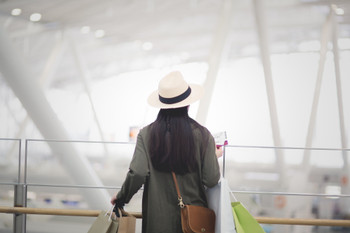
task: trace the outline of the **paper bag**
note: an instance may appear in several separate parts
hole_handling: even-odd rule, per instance
[[[136,223],[136,218],[123,210],[119,213],[120,218],[119,216],[117,219],[118,223],[118,228],[117,233],[135,233]]]
[[[116,233],[118,228],[118,223],[117,221],[112,219],[105,211],[101,211],[97,218],[92,225],[89,230],[88,233]]]

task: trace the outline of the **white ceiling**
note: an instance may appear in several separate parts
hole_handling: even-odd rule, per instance
[[[207,62],[220,24],[223,11],[224,0],[150,0],[144,1],[112,0],[76,0],[72,1],[62,0],[1,0],[0,5],[0,22],[26,58],[37,76],[43,76],[45,67],[51,67],[51,77],[45,77],[50,80],[50,85],[61,85],[73,81],[77,74],[76,64],[74,60],[74,54],[79,54],[91,78],[103,78],[125,72],[177,64],[184,62]],[[266,24],[264,30],[268,35],[271,53],[296,51],[301,41],[320,40],[322,27],[329,12],[329,4],[335,4],[343,9],[346,14],[336,17],[339,26],[339,37],[350,37],[350,1],[346,0],[331,1],[321,0],[265,0],[263,8]],[[231,60],[238,57],[251,56],[256,56],[259,51],[253,1],[241,0],[233,1],[233,10],[230,18],[231,24],[227,30],[226,47],[226,59]],[[36,23],[30,22],[29,17],[33,13],[42,13],[42,20]],[[103,38],[96,39],[93,32],[101,28],[106,32]],[[15,8],[22,8],[22,14],[18,16],[11,16],[11,10]],[[152,50],[146,51],[141,48],[145,42],[151,42],[153,46]],[[83,26],[90,26],[91,32],[83,35],[80,31]],[[54,60],[53,65],[49,63],[50,59]]]

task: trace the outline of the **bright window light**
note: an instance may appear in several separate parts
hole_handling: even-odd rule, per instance
[[[34,13],[30,15],[30,20],[33,22],[37,22],[41,20],[42,16],[40,13]]]
[[[244,174],[245,179],[250,180],[258,180],[273,181],[277,181],[279,178],[279,174],[275,173],[257,172],[248,172]]]
[[[31,200],[35,200],[37,197],[36,193],[34,192],[28,192],[27,194],[27,198]]]
[[[319,51],[321,46],[319,41],[303,41],[305,42],[301,42],[298,46],[298,50],[302,52]]]
[[[153,46],[154,45],[150,42],[145,42],[142,44],[142,48],[146,51],[152,50]]]
[[[180,55],[181,60],[186,61],[190,58],[190,54],[187,52],[182,52]]]
[[[86,34],[90,32],[90,27],[88,26],[83,26],[80,31],[82,32],[80,33]]]
[[[346,50],[346,49],[350,49],[350,39],[348,38],[339,38],[338,41],[339,45],[339,49]]]
[[[19,8],[16,8],[11,11],[11,15],[16,16],[20,15],[22,12],[23,11]]]
[[[341,187],[339,186],[333,185],[329,185],[325,187],[325,194],[330,195],[341,195]],[[339,198],[337,197],[329,197],[332,198]]]
[[[101,38],[105,36],[105,31],[101,29],[97,30],[95,32],[95,37],[97,38]]]
[[[344,9],[340,8],[336,8],[335,11],[336,14],[339,15],[344,15],[345,12]]]

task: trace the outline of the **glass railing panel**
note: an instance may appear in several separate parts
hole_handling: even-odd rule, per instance
[[[0,139],[0,184],[3,183],[17,183],[19,178],[19,163],[21,144],[19,139]]]
[[[7,207],[13,207],[14,203],[14,186],[12,185],[8,185],[0,184],[0,206]],[[13,215],[11,214],[4,213],[0,213],[0,232],[3,233],[13,233]]]
[[[46,184],[69,185],[75,185],[96,186],[96,182],[92,179],[88,180],[83,177],[89,174],[83,174],[87,171],[92,171],[91,176],[96,177],[102,182],[98,186],[121,186],[127,172],[132,156],[134,150],[135,144],[123,143],[82,142],[50,141],[29,141],[27,152],[27,183]],[[87,165],[76,161],[87,161]],[[80,156],[83,159],[73,159]]]
[[[7,206],[9,207],[14,205],[14,185],[7,185],[1,184],[0,187],[0,206]]]
[[[61,232],[68,233],[86,233],[94,222],[96,218],[94,217],[85,217],[65,216],[61,216],[39,215],[27,215],[27,232],[30,233],[63,233]],[[141,220],[137,218],[136,222],[136,226],[135,233],[141,233]]]
[[[89,210],[91,209],[88,202],[81,193],[92,191],[94,188],[78,188],[68,187],[70,188],[47,186],[28,186],[28,207],[33,208],[43,208],[66,209],[72,209]],[[35,233],[43,232],[48,233],[63,232],[82,233],[86,233],[96,218],[94,217],[57,216],[49,215],[27,215],[27,231]],[[142,190],[136,194],[129,204],[125,205],[125,210],[131,212],[141,212],[141,202]],[[141,232],[141,219],[138,219],[136,224],[137,232]],[[119,189],[107,189],[110,196],[119,191]],[[94,210],[108,210],[102,208]]]
[[[342,227],[320,226],[314,226],[304,225],[306,226],[300,225],[262,225],[266,233],[279,233],[283,232],[288,233],[348,233],[350,228]]]
[[[225,150],[225,157],[218,160],[231,189],[238,200],[242,202],[253,215],[262,217],[348,219],[347,211],[349,207],[348,174],[344,173],[346,153],[338,149],[320,149],[284,148],[249,146],[227,146]],[[27,150],[28,207],[91,209],[89,201],[84,194],[97,188],[93,182],[76,179],[68,169],[74,167],[79,170],[79,164],[70,167],[70,156],[82,156],[87,161],[89,166],[101,182],[101,188],[108,192],[109,197],[113,195],[118,191],[124,180],[134,151],[135,144],[123,143],[80,142],[29,140]],[[334,227],[267,225],[263,224],[267,232],[333,232]],[[141,212],[142,190],[140,190],[126,207],[126,211]],[[74,232],[86,232],[86,228],[92,224],[83,219],[77,218],[76,226],[67,224],[67,228],[78,229]],[[71,153],[62,158],[58,152],[67,151]],[[61,221],[67,219],[63,217],[53,217],[54,221]],[[61,150],[56,148],[75,148]],[[139,226],[141,220],[137,220]],[[35,224],[31,222],[33,229]]]
[[[341,197],[337,198],[318,195],[312,196],[306,196],[299,194],[288,193],[284,195],[258,194],[240,193],[234,193],[235,199],[231,198],[232,201],[237,201],[241,202],[252,215],[262,217],[285,218],[289,218],[332,219],[349,219],[349,210],[348,212],[350,202],[348,197]],[[344,205],[344,209],[340,208]]]
[[[348,178],[349,176],[345,162],[346,154],[349,151],[342,152],[342,150],[322,148],[317,149],[289,148],[286,149],[282,148],[276,149],[272,147],[253,147],[227,146],[225,150],[225,175],[231,188],[235,190],[248,190],[290,192],[332,194],[350,194],[348,186]]]
[[[225,166],[225,176],[231,189],[238,200],[242,202],[254,216],[284,218],[350,219],[349,211],[350,207],[350,194],[348,186],[348,179],[349,175],[347,171],[346,161],[348,150],[335,149],[329,148],[283,148],[248,146],[227,146],[225,149],[225,162],[221,161]],[[347,232],[346,229],[350,232],[348,228],[338,227],[331,227],[268,225],[266,232]]]
[[[14,232],[13,227],[13,216],[12,214],[0,213],[0,232],[3,233],[12,233]]]
[[[27,207],[37,208],[52,208],[75,209],[92,209],[87,199],[85,198],[84,193],[96,190],[104,190],[109,194],[107,195],[111,197],[117,193],[121,189],[102,189],[90,188],[70,187],[38,186],[29,185],[27,189]],[[125,205],[125,210],[133,212],[141,212],[142,200],[142,194],[143,190],[142,189],[137,192],[129,203]],[[107,203],[109,206],[109,198]],[[102,209],[103,207],[97,209]]]
[[[41,215],[27,215],[26,226],[27,232],[34,233],[63,233],[61,232],[70,233],[84,233],[88,232],[89,228],[92,224],[95,219],[94,217],[87,217],[65,216]]]
[[[283,218],[302,219],[318,219],[349,220],[350,218],[348,208],[349,210],[349,197],[333,198],[322,196],[311,196],[295,195],[291,194],[285,195],[257,194],[241,193],[234,193],[235,198],[255,217]],[[349,232],[350,228],[342,227],[320,226],[283,225],[273,224],[262,224],[262,225],[266,232],[274,233],[285,232],[293,233],[306,232],[328,233],[335,232]],[[231,201],[235,201],[232,197]],[[340,207],[345,206],[344,209]]]
[[[0,206],[8,207],[12,207],[14,204],[14,188],[17,183],[18,185],[20,175],[19,172],[19,166],[21,145],[21,141],[18,139],[0,139]],[[0,232],[13,232],[13,214],[4,214],[0,213]]]

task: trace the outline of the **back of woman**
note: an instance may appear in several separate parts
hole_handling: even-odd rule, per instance
[[[175,95],[177,103],[169,103],[169,99],[174,99],[174,96],[168,97],[161,96],[161,93],[165,93],[161,85],[166,86],[166,82],[171,83],[170,88],[176,89],[176,82],[184,81],[176,79],[182,78],[181,74],[177,73],[171,73],[160,81],[158,92],[159,97],[155,101],[159,101],[162,106],[157,117],[156,121],[142,129],[138,135],[134,155],[130,164],[130,168],[121,190],[116,197],[112,198],[111,202],[121,206],[129,202],[133,195],[144,185],[142,208],[143,219],[142,224],[142,232],[156,233],[167,232],[165,233],[178,232],[182,232],[180,213],[175,186],[171,173],[175,171],[184,203],[194,205],[203,206],[207,207],[207,202],[205,194],[205,187],[211,187],[218,183],[220,175],[214,140],[209,131],[188,116],[188,102],[194,101],[195,87],[186,84],[179,93],[182,94],[190,88],[190,94],[186,97],[176,98],[180,95]],[[165,98],[165,104],[161,99]]]

